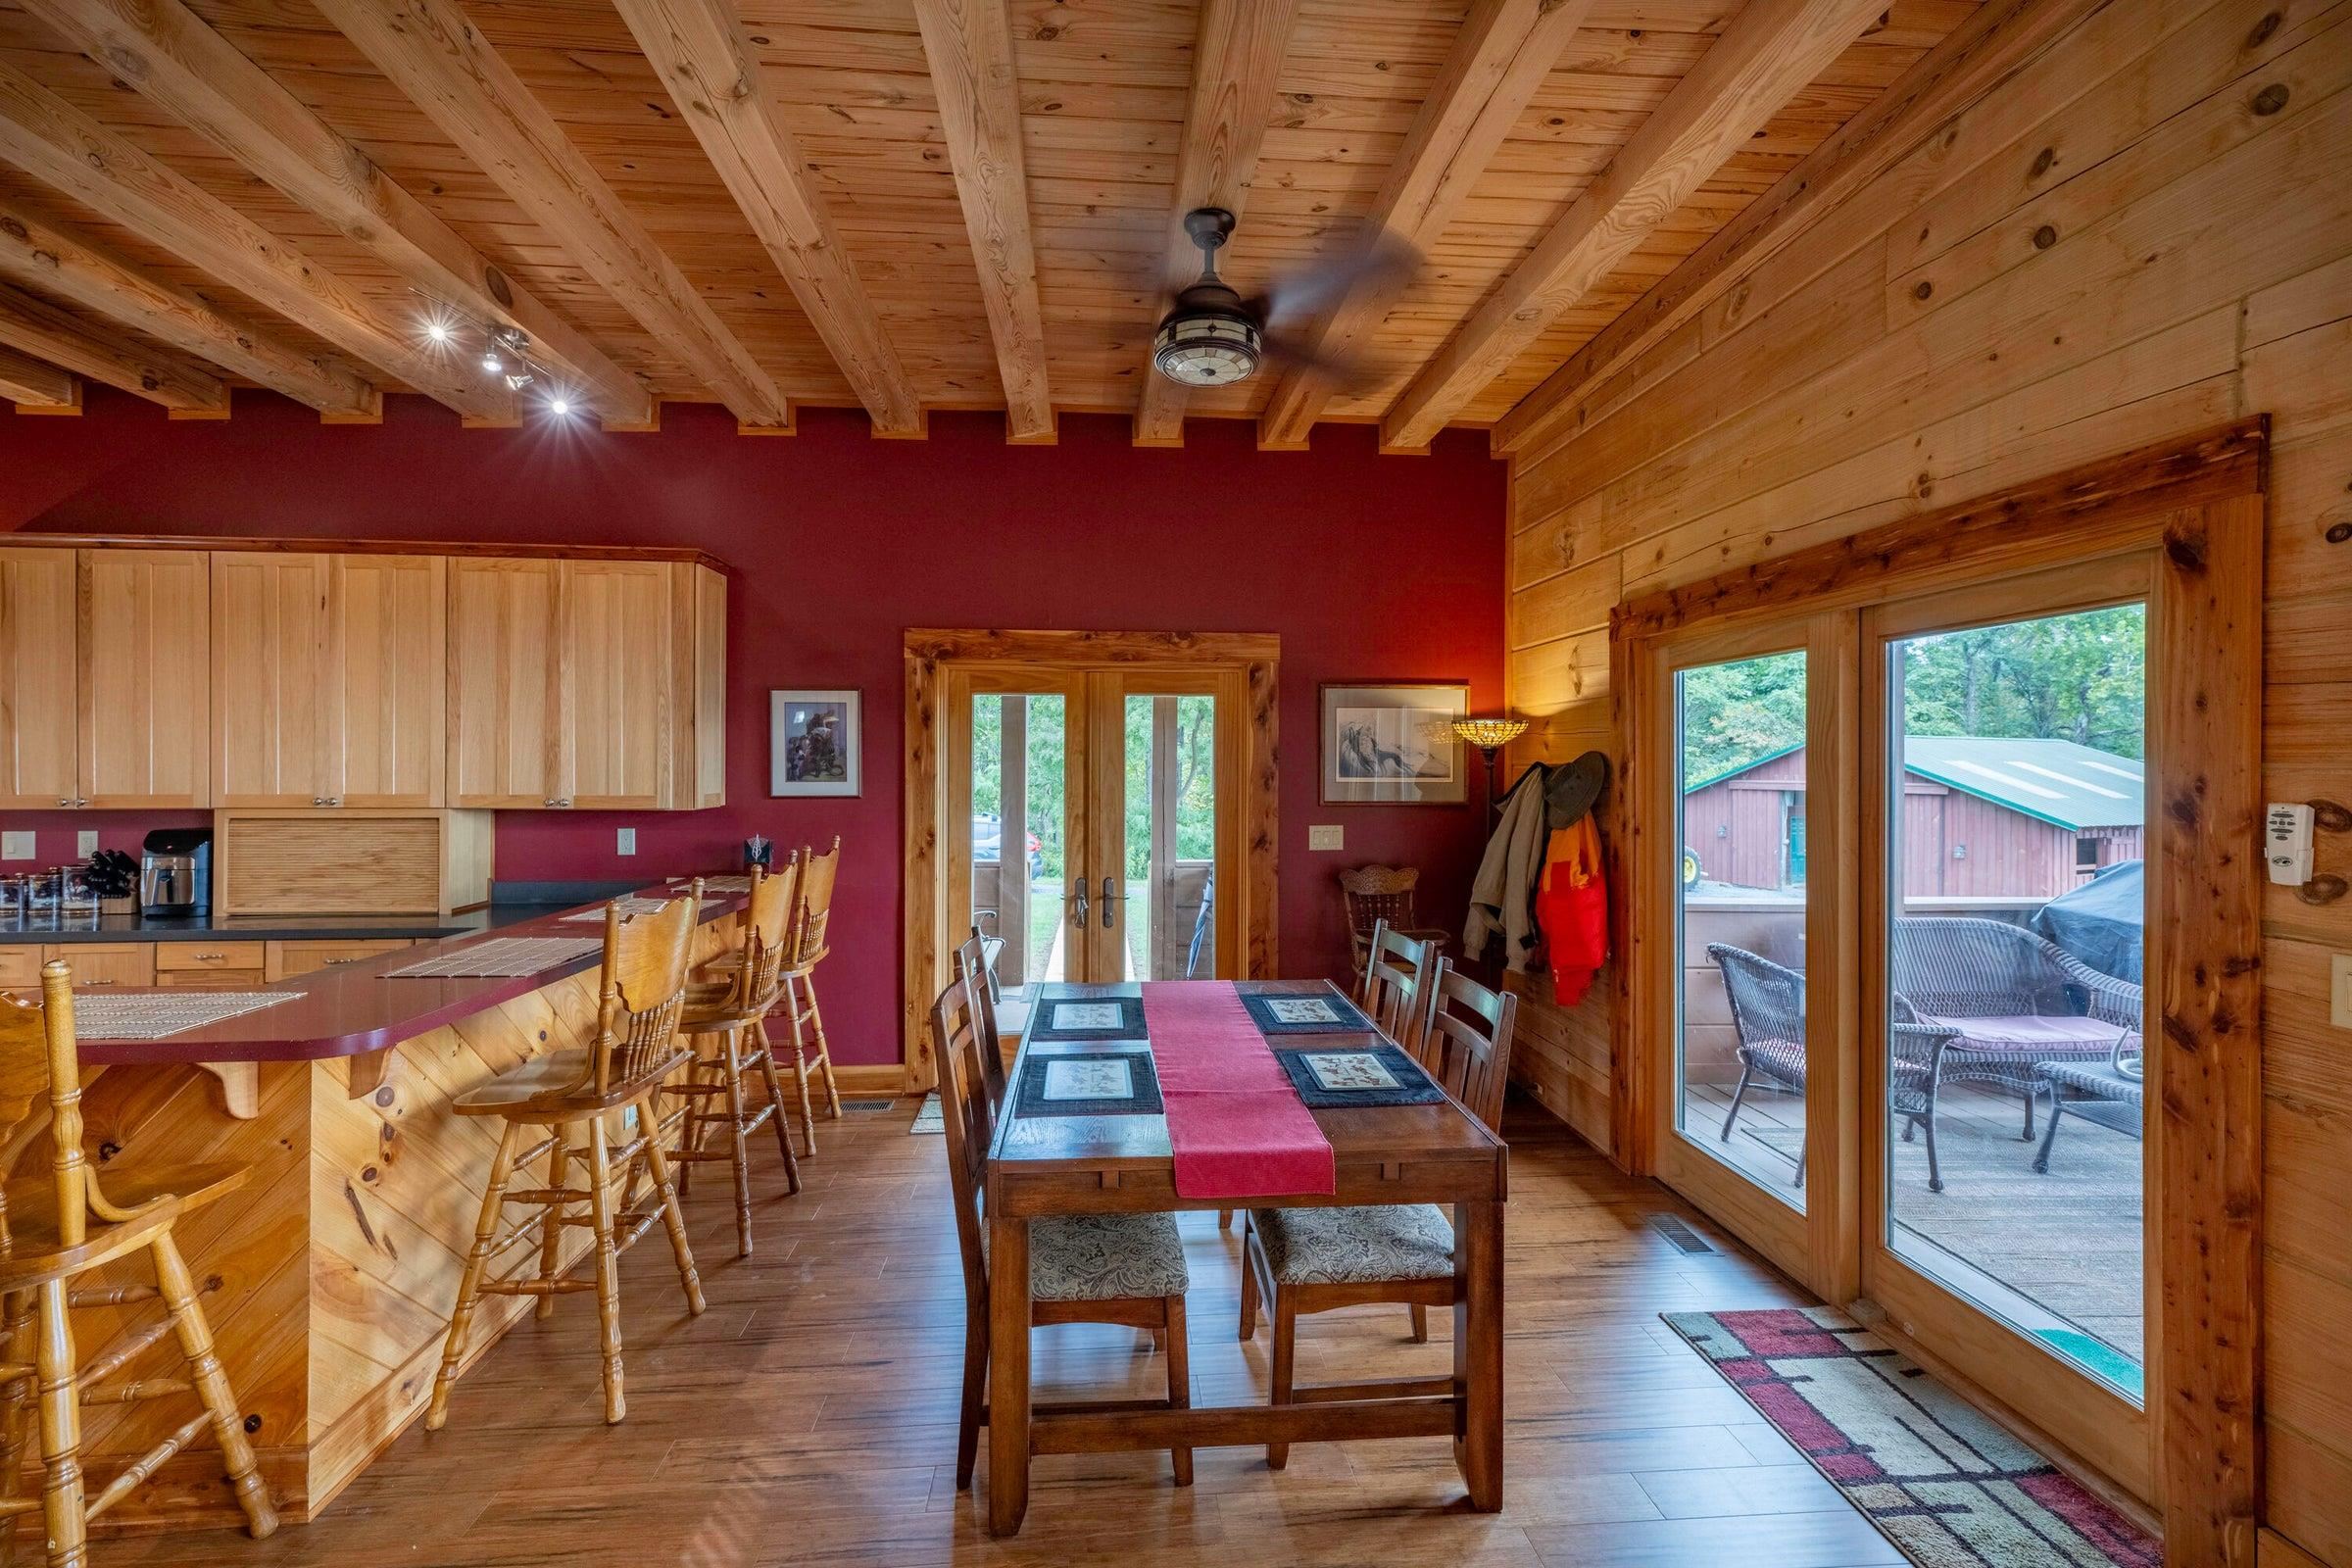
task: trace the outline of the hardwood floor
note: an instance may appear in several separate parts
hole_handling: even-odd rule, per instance
[[[258,1544],[223,1532],[113,1538],[98,1543],[99,1565],[525,1565],[947,1564],[1148,1563],[1211,1568],[1263,1564],[1444,1564],[1447,1568],[1645,1568],[1736,1557],[1741,1568],[1865,1568],[1903,1560],[1661,1322],[1659,1311],[1789,1304],[1803,1297],[1655,1184],[1626,1180],[1542,1111],[1514,1105],[1507,1284],[1507,1505],[1498,1516],[1472,1515],[1443,1440],[1295,1446],[1287,1472],[1268,1472],[1259,1449],[1200,1450],[1194,1488],[1171,1486],[1164,1452],[1036,1459],[1026,1530],[999,1544],[982,1531],[986,1461],[971,1495],[952,1484],[963,1308],[940,1138],[906,1136],[915,1102],[853,1114],[804,1168],[806,1191],[786,1199],[780,1169],[755,1170],[756,1257],[733,1262],[733,1207],[713,1186],[687,1202],[710,1311],[685,1318],[664,1249],[636,1249],[622,1267],[628,1421],[602,1425],[593,1305],[564,1298],[553,1323],[524,1322],[458,1386],[446,1431],[411,1430],[315,1522]],[[1269,1341],[1236,1342],[1238,1239],[1205,1214],[1183,1219],[1195,1283],[1189,1315],[1197,1400],[1262,1398]],[[1300,1321],[1300,1377],[1444,1372],[1451,1353],[1439,1313],[1430,1346],[1412,1347],[1401,1308],[1360,1308]],[[1064,1327],[1037,1331],[1040,1397],[1155,1396],[1161,1374],[1147,1341],[1130,1329]],[[1687,1255],[1646,1223],[1676,1213],[1719,1250]]]

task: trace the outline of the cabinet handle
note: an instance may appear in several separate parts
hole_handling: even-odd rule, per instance
[[[68,808],[72,808],[74,803],[71,797],[61,797],[58,803],[59,807]]]
[[[313,803],[315,808],[324,807],[327,803],[324,797],[314,797]]]
[[[76,808],[86,808],[90,805],[86,798],[77,798],[74,803]]]
[[[325,803],[330,807],[339,808],[341,804],[339,797],[329,797]]]
[[[219,952],[200,952],[191,956],[198,961],[220,961],[224,959],[225,954]]]
[[[75,982],[77,986],[92,987],[111,986],[116,984],[116,980],[103,978],[85,978]]]

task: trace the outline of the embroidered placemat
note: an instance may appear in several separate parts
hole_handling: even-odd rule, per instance
[[[166,994],[87,994],[76,991],[74,1003],[76,1035],[85,1040],[158,1040],[295,1000],[302,992],[216,992]]]
[[[1275,1053],[1304,1104],[1313,1109],[1432,1103],[1445,1100],[1445,1092],[1416,1061],[1396,1047],[1383,1044],[1368,1048],[1277,1048]]]
[[[1144,1040],[1148,1034],[1142,998],[1131,996],[1102,997],[1055,997],[1043,1000],[1034,1006],[1024,1038],[1039,1041]]]
[[[1242,992],[1242,1001],[1261,1032],[1269,1036],[1349,1032],[1374,1032],[1374,1024],[1338,988],[1326,980],[1324,992],[1306,994],[1269,994]]]
[[[1161,1113],[1164,1106],[1149,1049],[1029,1056],[1023,1067],[1016,1103],[1018,1115],[1025,1117]]]
[[[674,901],[630,895],[608,902],[617,906],[623,918],[657,911]],[[594,907],[558,917],[564,922],[603,922],[606,918],[606,906],[601,905]],[[702,901],[702,908],[708,908],[719,901],[707,897]],[[710,886],[706,882],[706,893]]]
[[[602,949],[602,938],[494,938],[386,972],[383,978],[507,977],[527,975],[564,963]]]
[[[707,876],[701,879],[706,893],[734,894],[748,893],[750,889],[750,879],[748,875],[733,875]],[[693,881],[688,877],[672,877],[667,880],[674,885],[681,885]]]

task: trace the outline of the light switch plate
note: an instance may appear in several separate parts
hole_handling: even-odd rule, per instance
[[[1344,826],[1337,824],[1318,824],[1309,826],[1309,842],[1308,847],[1310,851],[1340,851],[1344,849]]]
[[[2330,1020],[2335,1026],[2352,1029],[2352,955],[2331,955],[2330,967]]]
[[[86,858],[96,854],[99,847],[99,836],[96,830],[85,829],[77,831],[77,858]]]
[[[33,858],[36,853],[35,833],[29,830],[0,832],[0,859],[17,860]]]
[[[616,854],[620,856],[633,856],[637,853],[636,838],[636,830],[631,827],[617,828]]]

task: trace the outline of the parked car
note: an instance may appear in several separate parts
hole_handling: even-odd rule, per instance
[[[976,813],[972,819],[972,853],[975,861],[984,862],[1002,860],[1002,821],[995,813]],[[1043,873],[1042,843],[1036,834],[1026,834],[1026,859],[1029,878],[1033,880]]]

